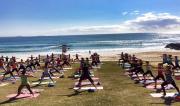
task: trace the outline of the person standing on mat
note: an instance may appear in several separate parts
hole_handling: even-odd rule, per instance
[[[166,95],[165,86],[169,84],[173,85],[175,89],[176,89],[178,93],[180,93],[179,89],[174,80],[172,77],[172,73],[171,66],[167,65],[169,66],[166,66],[165,72],[165,76],[166,78],[165,83],[164,81],[161,85],[161,89],[163,90],[163,95],[165,96]]]
[[[141,59],[139,59],[138,62],[135,74],[136,74],[137,77],[140,81],[139,75],[138,77],[138,73],[144,74],[144,71],[142,67],[143,63]]]
[[[19,96],[20,95],[23,88],[24,87],[25,87],[29,90],[30,94],[32,94],[34,97],[34,94],[31,89],[29,83],[29,82],[26,75],[24,74],[26,74],[26,70],[23,70],[20,76],[21,78],[21,83],[19,87],[18,88],[18,92],[16,96],[15,97]]]
[[[90,75],[89,68],[89,64],[85,63],[84,63],[82,67],[82,74],[79,81],[78,86],[80,90],[81,86],[81,82],[84,80],[88,79],[95,88],[97,89],[96,85],[95,85],[93,80],[92,79]]]
[[[26,69],[25,64],[22,58],[21,61],[19,64],[19,71],[24,70]]]
[[[163,54],[162,59],[163,57],[163,64],[167,64],[166,63],[168,64],[168,58],[167,54]]]
[[[3,71],[6,72],[6,70],[4,66],[4,62],[3,59],[0,58],[0,69],[1,69],[5,70]]]
[[[10,65],[10,63],[8,63],[6,67],[7,71],[3,74],[3,77],[1,81],[4,81],[5,76],[9,74],[12,76],[10,77],[13,77],[16,81],[16,79],[13,74],[12,69]]]
[[[173,76],[175,74],[174,70],[180,69],[179,61],[178,56],[175,56],[175,61],[174,59],[175,62],[175,66],[171,69],[173,69]]]
[[[12,61],[11,65],[12,67],[12,72],[16,71],[17,73],[18,76],[19,74],[19,70],[17,69],[18,65],[16,62]]]
[[[54,83],[54,82],[51,76],[50,71],[48,67],[48,64],[45,68],[43,73],[42,74],[41,78],[39,82],[40,83],[36,85],[40,85],[44,78],[44,77],[48,77],[47,76],[51,79],[52,82]]]
[[[163,64],[161,63],[158,64],[158,70],[157,68],[158,74],[154,79],[155,83],[155,90],[157,86],[157,80],[161,78],[164,82],[165,80],[165,78],[163,73],[164,71]]]
[[[146,77],[148,74],[152,76],[150,77],[153,77],[154,80],[154,77],[152,73],[152,67],[149,63],[149,61],[146,61],[146,65],[145,68],[146,66],[146,71],[143,75],[144,78],[144,82],[146,82]]]
[[[170,64],[173,68],[174,66],[174,65],[172,61],[172,55],[168,55],[167,61],[169,66]]]

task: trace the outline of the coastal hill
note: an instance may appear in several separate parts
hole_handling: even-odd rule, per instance
[[[180,50],[180,43],[170,43],[166,45],[165,48],[168,48],[176,50]]]

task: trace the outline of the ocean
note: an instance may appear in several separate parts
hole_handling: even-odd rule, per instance
[[[0,40],[0,55],[6,55],[10,56],[13,55],[28,54],[26,55],[35,54],[40,54],[57,53],[61,53],[60,46],[65,44],[66,46],[67,44],[70,49],[67,51],[70,53],[79,53],[88,52],[90,49],[92,52],[105,51],[112,51],[116,50],[127,51],[140,51],[161,50],[165,50],[165,45],[169,43],[179,42],[180,38],[180,35],[176,34],[165,34],[145,33],[131,33],[127,34],[109,34],[89,35],[81,35],[61,36],[45,36],[25,37],[1,37]]]

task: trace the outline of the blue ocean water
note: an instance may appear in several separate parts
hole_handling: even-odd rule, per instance
[[[60,50],[60,45],[64,44],[68,45],[70,49],[69,50],[70,52],[74,52],[92,50],[104,50],[134,48],[145,48],[149,49],[153,47],[156,48],[160,47],[164,47],[167,44],[173,42],[178,42],[180,39],[180,35],[164,34],[143,33],[131,33],[129,34],[111,34],[91,35],[84,35],[60,36],[46,36],[26,37],[1,37],[0,40],[0,54],[9,53],[38,52],[59,52]]]

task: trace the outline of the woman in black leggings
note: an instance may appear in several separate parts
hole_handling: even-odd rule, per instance
[[[172,84],[174,86],[178,93],[180,92],[179,89],[176,84],[172,77],[172,75],[171,66],[167,65],[169,66],[166,66],[165,72],[165,76],[166,78],[165,83],[164,81],[161,85],[161,89],[163,90],[164,96],[166,95],[165,86],[169,84]]]
[[[16,81],[16,79],[13,74],[12,69],[10,65],[10,63],[8,63],[6,67],[7,71],[3,74],[3,77],[1,81],[3,81],[6,75],[10,74],[12,78],[13,77]]]
[[[88,79],[95,88],[97,89],[97,88],[94,83],[94,82],[91,77],[90,74],[89,69],[89,65],[86,63],[84,63],[82,70],[82,74],[79,81],[78,86],[80,90],[81,86],[81,82],[84,80]]]
[[[140,80],[138,74],[139,73],[144,74],[144,71],[142,67],[143,63],[142,60],[138,60],[138,65],[135,73],[138,79]]]
[[[145,76],[149,75],[147,74],[152,75],[150,76],[154,78],[154,75],[152,73],[152,67],[149,63],[149,61],[146,61],[146,71],[143,75],[144,79],[144,82],[146,82],[146,77]]]

